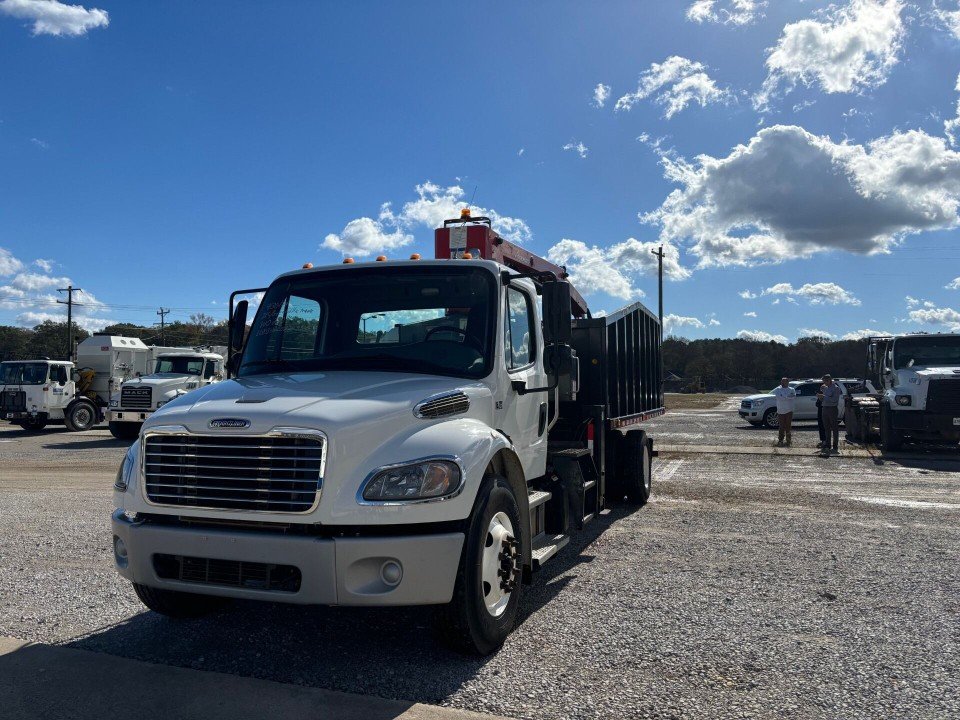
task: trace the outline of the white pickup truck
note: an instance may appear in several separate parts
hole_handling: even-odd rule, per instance
[[[231,378],[173,399],[147,419],[115,477],[112,525],[114,563],[147,607],[170,616],[196,616],[234,598],[305,604],[377,606],[436,605],[440,635],[459,650],[483,654],[496,650],[516,623],[521,587],[569,541],[569,536],[616,501],[644,505],[650,493],[654,443],[639,424],[664,412],[660,380],[660,326],[655,315],[638,303],[605,317],[593,318],[561,268],[503,240],[483,219],[465,215],[436,230],[437,259],[359,263],[305,269],[280,276],[267,288],[247,334],[247,301],[239,301],[230,319]]]
[[[117,439],[136,439],[143,423],[151,414],[179,396],[223,379],[224,373],[224,359],[220,354],[198,350],[191,352],[165,353],[157,357],[153,373],[128,380],[123,383],[118,397],[110,398],[109,430]]]
[[[778,426],[778,417],[776,407],[776,398],[771,392],[769,393],[755,394],[742,399],[738,416],[755,426],[764,425],[775,430]],[[794,421],[817,420],[816,396],[822,384],[820,379],[793,380],[788,384],[796,390],[795,410],[793,417]],[[875,392],[873,384],[868,380],[852,378],[843,378],[834,380],[839,385],[843,396]],[[839,415],[842,421],[844,412],[844,403],[840,402]]]

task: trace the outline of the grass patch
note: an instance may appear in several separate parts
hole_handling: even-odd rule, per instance
[[[730,397],[730,395],[721,393],[665,393],[665,406],[667,410],[676,409],[707,409],[715,407]]]

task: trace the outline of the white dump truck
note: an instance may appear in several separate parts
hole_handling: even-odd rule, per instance
[[[38,360],[8,361],[0,364],[0,417],[31,431],[41,430],[48,424],[64,423],[71,432],[87,430],[103,420],[111,397],[118,392],[123,381],[147,370],[151,351],[140,339],[127,337],[95,335],[81,342],[77,348],[77,361]]]
[[[138,435],[143,422],[154,412],[178,396],[224,379],[224,357],[220,354],[198,348],[193,350],[162,353],[157,356],[152,373],[124,381],[119,394],[111,397],[109,412],[109,430],[117,439],[135,439]]]
[[[870,337],[867,342],[867,371],[877,388],[875,393],[846,399],[847,434],[850,439],[865,442],[878,435],[883,450],[898,450],[904,442],[956,444],[960,439],[960,334],[937,333]]]
[[[182,395],[148,417],[114,479],[113,548],[115,564],[148,608],[173,617],[197,616],[233,598],[304,604],[376,606],[434,605],[441,637],[460,650],[486,655],[499,647],[515,624],[522,588],[580,529],[613,503],[644,504],[650,495],[654,448],[641,423],[663,412],[660,358],[661,329],[657,317],[640,304],[594,319],[562,269],[502,239],[485,219],[465,214],[436,230],[436,260],[359,263],[305,269],[280,276],[267,288],[247,334],[247,301],[230,302],[230,379]]]

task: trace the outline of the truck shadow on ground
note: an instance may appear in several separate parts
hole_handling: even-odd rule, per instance
[[[268,679],[280,682],[429,703],[440,703],[477,675],[486,664],[497,662],[497,654],[484,658],[461,656],[441,646],[433,631],[432,607],[372,609],[315,607],[237,601],[219,613],[198,620],[176,621],[145,611],[121,623],[94,632],[70,642],[68,646],[157,663]],[[586,526],[524,589],[518,621],[519,626],[557,595],[576,577],[576,567],[595,558],[585,551],[613,523],[630,515],[635,509],[618,507]],[[515,632],[507,642],[525,642],[521,633]]]
[[[129,448],[133,442],[132,440],[119,440],[111,437],[98,440],[83,440],[47,443],[42,446],[47,449],[68,450],[86,450],[110,448]]]

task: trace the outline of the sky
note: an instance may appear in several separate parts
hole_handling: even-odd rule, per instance
[[[54,0],[0,0],[0,324],[29,326],[65,314],[60,287],[80,287],[78,321],[91,331],[113,322],[155,323],[159,307],[170,308],[168,323],[201,311],[223,320],[232,290],[260,287],[302,265],[433,253],[433,228],[466,205],[491,216],[499,233],[565,266],[596,314],[638,301],[657,306],[656,247],[666,250],[666,331],[689,338],[744,337],[790,342],[807,334],[846,339],[874,333],[960,330],[960,3],[956,0],[769,0],[526,0],[382,2],[106,1],[72,5]]]

